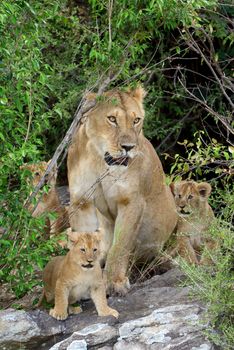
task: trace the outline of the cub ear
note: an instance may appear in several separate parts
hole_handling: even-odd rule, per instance
[[[68,236],[67,247],[70,251],[71,250],[77,242],[78,238],[78,234],[77,232],[73,232],[71,228],[69,228],[66,230],[67,238]]]
[[[174,197],[175,195],[175,183],[171,183],[169,186],[173,195]]]
[[[95,235],[98,241],[101,241],[103,237],[104,232],[103,228],[99,227],[97,230],[96,228]]]
[[[96,100],[97,94],[95,93],[89,92],[85,95],[85,99],[89,101]]]
[[[131,89],[131,94],[138,102],[143,103],[144,97],[146,96],[146,92],[142,86],[138,86],[136,89],[132,90]]]
[[[209,183],[205,182],[202,182],[197,184],[197,188],[201,197],[206,198],[208,198],[210,194],[212,189]]]

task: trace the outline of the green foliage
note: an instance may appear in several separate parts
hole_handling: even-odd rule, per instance
[[[234,238],[233,229],[230,223],[230,219],[233,215],[234,209],[234,204],[233,185],[232,188],[228,188],[224,191],[220,191],[219,199],[222,199],[223,208],[222,219],[218,218],[210,230],[210,236],[219,244],[219,248],[211,252],[205,252],[213,261],[213,266],[195,266],[189,265],[180,258],[180,265],[188,277],[188,284],[193,287],[193,294],[200,298],[207,307],[207,313],[206,317],[208,324],[206,331],[209,338],[223,349],[232,349],[234,340],[233,319],[234,297],[234,277],[233,270]]]
[[[202,299],[207,307],[207,319],[210,323],[206,333],[212,341],[223,349],[231,349],[233,344],[234,336],[233,328],[234,274],[233,275],[234,234],[232,225],[234,209],[234,187],[231,179],[233,171],[234,161],[233,147],[220,144],[216,139],[207,139],[207,135],[202,131],[196,132],[194,142],[184,141],[178,143],[185,149],[185,153],[184,157],[178,154],[175,155],[173,164],[171,167],[171,181],[178,181],[182,179],[206,180],[208,179],[212,186],[212,190],[210,203],[216,214],[217,218],[210,229],[208,234],[218,245],[218,249],[211,251],[204,251],[203,254],[208,256],[213,263],[212,266],[193,266],[187,263],[181,258],[178,259],[179,264],[182,268],[188,277],[188,284],[193,286],[193,294]],[[164,156],[169,157],[169,153]]]
[[[194,138],[195,138],[194,142],[189,142],[187,139],[182,142],[178,142],[178,144],[184,147],[183,153],[185,153],[185,157],[177,153],[174,157],[174,163],[171,168],[172,179],[179,180],[183,176],[188,179],[195,178],[195,179],[206,178],[212,173],[213,182],[217,176],[219,179],[224,178],[226,185],[232,176],[234,165],[234,150],[232,146],[225,146],[219,143],[214,138],[206,140],[207,135],[205,135],[204,131],[195,132]],[[170,157],[169,154],[165,154],[165,158]]]
[[[108,73],[120,72],[115,86],[134,86],[139,82],[144,84],[148,93],[146,100],[146,119],[144,129],[146,135],[160,151],[166,154],[165,167],[170,170],[173,179],[180,177],[211,180],[213,188],[212,200],[216,211],[223,219],[222,227],[230,222],[231,215],[226,204],[231,200],[229,183],[233,167],[233,148],[228,147],[230,128],[234,126],[231,116],[231,107],[227,97],[231,97],[233,72],[230,59],[234,55],[233,48],[234,37],[230,22],[234,15],[232,1],[200,0],[183,1],[173,0],[121,0],[113,2],[113,8],[109,8],[111,1],[90,0],[82,6],[83,2],[56,0],[1,0],[0,5],[0,201],[0,229],[4,228],[4,233],[0,235],[1,271],[1,280],[8,283],[18,298],[38,282],[34,271],[41,270],[52,254],[59,254],[55,239],[45,239],[44,228],[45,218],[33,218],[24,208],[24,202],[32,189],[26,185],[25,175],[19,168],[24,163],[50,159],[71,122],[75,110],[84,92],[97,89]],[[226,282],[220,276],[229,277],[230,247],[233,243],[225,228],[220,231],[220,237],[225,252],[220,255],[224,259],[215,265],[217,278],[207,279],[208,290],[215,291],[214,296],[207,294],[213,315],[214,324],[223,309],[225,325],[221,330],[228,337],[229,309],[225,310],[224,302],[228,300],[220,287]],[[220,87],[219,81],[224,84],[225,95]],[[194,51],[192,37],[198,45]],[[214,76],[210,67],[217,73],[218,81]],[[194,273],[197,279],[198,273],[195,268]],[[205,272],[201,285],[205,282]],[[216,304],[217,312],[212,309]],[[220,296],[221,304],[217,302]]]

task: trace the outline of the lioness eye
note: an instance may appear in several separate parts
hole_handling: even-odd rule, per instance
[[[40,173],[39,172],[35,172],[36,177],[37,176],[40,176]]]
[[[109,116],[107,117],[110,122],[116,124],[117,124],[117,122],[116,117],[112,116]]]
[[[182,197],[180,193],[178,196],[178,198],[181,198]]]
[[[83,252],[85,252],[85,248],[81,248],[79,249]]]
[[[97,250],[97,248],[95,248],[94,247],[93,252],[96,252]]]
[[[141,119],[140,118],[136,118],[135,117],[134,122],[135,125],[139,123]]]
[[[190,194],[188,197],[188,199],[192,199],[193,197],[194,196]]]

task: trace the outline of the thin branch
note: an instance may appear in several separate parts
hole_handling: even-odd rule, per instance
[[[112,44],[112,36],[111,25],[111,21],[113,6],[113,0],[109,0],[108,9],[108,24],[109,38],[108,51],[110,52]]]
[[[58,159],[63,152],[68,150],[65,151],[66,146],[70,143],[71,139],[80,123],[82,116],[89,111],[96,105],[96,101],[87,101],[83,96],[78,106],[74,115],[74,118],[65,136],[62,141],[57,148],[44,174],[37,185],[32,193],[28,198],[25,204],[25,208],[29,208],[29,206],[32,200],[43,186],[45,183],[45,179],[49,175],[56,164]],[[114,75],[111,75],[106,78],[100,86],[97,93],[97,97],[101,95],[105,91],[109,84],[117,78],[121,72],[123,67],[121,66],[120,70]],[[38,203],[37,203],[33,210],[34,211]]]
[[[199,46],[189,31],[186,31],[186,32],[190,39],[190,43],[188,43],[190,48],[201,56],[211,71],[217,82],[220,87],[221,90],[226,98],[230,104],[230,105],[232,108],[233,111],[234,109],[234,104],[231,99],[226,92],[223,85],[220,80],[220,79],[217,75],[212,65],[205,55],[204,54]]]
[[[188,94],[196,101],[204,107],[207,112],[208,110],[208,112],[216,117],[218,117],[216,118],[222,122],[222,123],[230,133],[234,135],[234,130],[228,122],[227,122],[225,117],[216,112],[207,104],[205,100],[202,100],[192,93],[185,85],[179,77],[178,78],[178,79],[180,83]],[[230,143],[232,144],[231,141]]]

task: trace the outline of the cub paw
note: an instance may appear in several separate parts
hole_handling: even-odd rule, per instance
[[[119,316],[119,315],[118,311],[109,307],[104,311],[98,313],[100,314],[97,315],[102,316],[114,316],[116,318],[120,317]]]
[[[64,320],[68,317],[68,313],[66,312],[59,312],[54,308],[55,309],[50,309],[50,313],[49,311],[50,316],[51,316],[56,319],[59,320]]]

